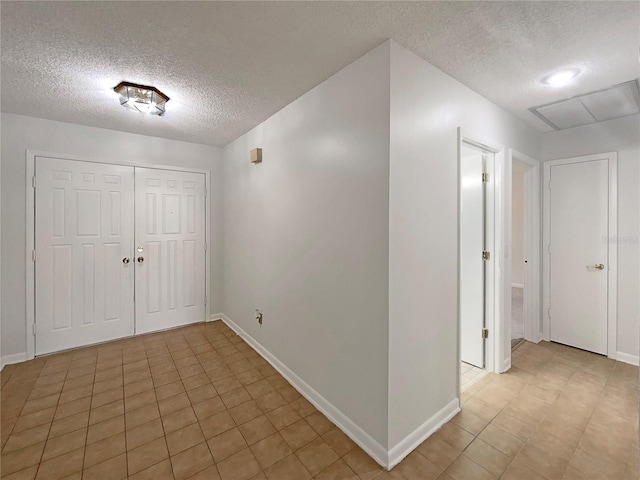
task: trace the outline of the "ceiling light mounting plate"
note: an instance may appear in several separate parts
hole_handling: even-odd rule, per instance
[[[164,115],[166,103],[169,101],[169,97],[155,87],[143,85],[122,81],[113,89],[118,95],[122,106],[131,110],[145,114],[161,116]]]

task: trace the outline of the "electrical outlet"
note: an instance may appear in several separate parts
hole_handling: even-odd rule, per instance
[[[261,310],[256,309],[255,312],[255,317],[259,324],[262,325],[263,321],[263,314],[259,311]]]

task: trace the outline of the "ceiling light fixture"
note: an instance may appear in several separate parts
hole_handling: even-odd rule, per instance
[[[165,112],[165,103],[169,101],[169,97],[154,87],[141,85],[123,81],[113,89],[119,96],[121,105],[131,110],[145,114],[162,116]]]
[[[572,69],[567,69],[551,74],[547,76],[542,79],[542,83],[547,85],[554,86],[563,86],[569,83],[582,72],[579,68],[570,68]]]

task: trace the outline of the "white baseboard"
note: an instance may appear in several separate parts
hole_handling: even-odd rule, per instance
[[[210,322],[215,321],[222,320],[223,313],[212,313],[210,316],[209,320],[206,320],[206,322]]]
[[[630,364],[635,366],[639,366],[640,361],[640,357],[636,355],[633,355],[621,352],[617,352],[616,355],[616,360],[625,363]]]
[[[524,289],[524,285],[523,284],[513,283],[512,284],[512,288],[517,288]]]
[[[27,360],[27,355],[26,351],[21,353],[14,354],[3,356],[1,357],[0,362],[0,371],[6,365],[18,363],[23,362]]]
[[[221,314],[221,320],[240,336],[259,354],[268,362],[300,393],[378,463],[386,469],[389,464],[389,454],[386,449],[342,412],[285,365],[229,318],[226,314]]]
[[[456,415],[460,410],[459,399],[455,398],[444,407],[401,441],[388,452],[388,463],[387,470],[390,470],[398,464],[426,439],[438,430],[443,425]]]

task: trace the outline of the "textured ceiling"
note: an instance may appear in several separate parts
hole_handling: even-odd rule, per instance
[[[205,144],[224,146],[389,37],[539,130],[551,129],[526,109],[637,78],[640,2],[184,2],[1,2],[1,111]],[[122,80],[154,85],[171,97],[165,117],[145,117],[120,107],[111,89]],[[539,84],[540,77],[565,65],[583,68],[583,73],[571,87],[555,88]]]

